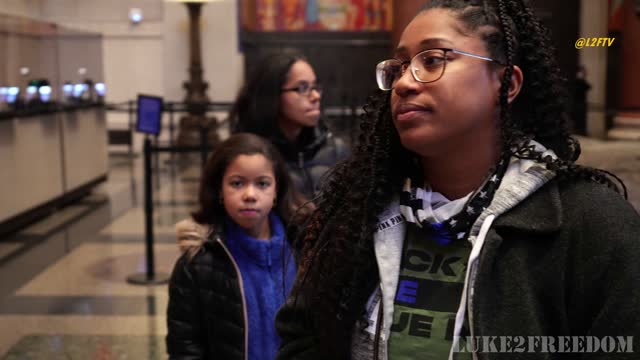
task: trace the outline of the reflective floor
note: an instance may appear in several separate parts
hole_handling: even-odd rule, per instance
[[[0,239],[0,359],[165,359],[165,350],[167,285],[139,286],[127,284],[126,277],[145,270],[142,158],[111,156],[109,180],[94,190],[90,196],[10,236]],[[174,236],[173,224],[184,218],[193,207],[200,174],[197,160],[189,165],[179,167],[174,164],[186,162],[169,161],[169,155],[163,154],[156,163],[158,169],[154,184],[155,263],[157,273],[169,273],[178,253]],[[623,179],[629,188],[630,198],[636,209],[640,209],[640,142],[605,142],[589,139],[580,139],[583,146],[583,163],[613,171]]]
[[[65,208],[17,233],[0,240],[0,359],[166,359],[164,340],[166,334],[165,313],[168,298],[166,285],[150,286],[136,286],[125,282],[129,275],[145,271],[143,189],[142,159],[125,156],[111,156],[109,180],[94,190],[92,194],[81,201]],[[155,272],[168,274],[178,254],[174,234],[173,224],[186,217],[193,205],[200,175],[197,161],[181,169],[163,153],[156,163],[160,171],[154,181]]]

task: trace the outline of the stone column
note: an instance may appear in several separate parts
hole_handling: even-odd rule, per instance
[[[618,83],[616,103],[608,105],[617,109],[613,122],[613,126],[608,133],[609,139],[640,141],[640,69],[637,65],[640,60],[640,8],[636,11],[636,2],[640,7],[640,0],[625,0],[623,4],[618,8],[614,17],[614,24],[620,35],[615,40],[622,54],[618,65],[620,75],[618,79]]]
[[[623,72],[620,107],[623,109],[640,108],[640,69],[637,64],[640,62],[640,1],[626,0],[623,6],[623,16],[624,16],[622,33],[623,37],[622,41],[623,53],[622,74]],[[635,112],[640,113],[640,111],[635,110]]]
[[[604,139],[606,136],[606,120],[605,116],[606,100],[606,78],[607,56],[607,47],[598,47],[585,47],[578,50],[579,63],[584,65],[587,74],[586,79],[591,85],[591,89],[588,93],[587,100],[589,107],[587,115],[587,136]],[[580,29],[579,36],[584,38],[595,37],[606,37],[608,33],[608,2],[604,1],[582,0],[580,6]]]

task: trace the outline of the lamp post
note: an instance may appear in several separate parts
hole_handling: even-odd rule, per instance
[[[202,138],[206,136],[210,145],[214,145],[219,141],[217,133],[217,126],[215,117],[206,117],[208,99],[206,92],[208,88],[208,84],[203,78],[203,71],[201,51],[201,38],[200,27],[201,9],[204,4],[213,0],[178,0],[186,5],[189,16],[189,80],[184,83],[183,87],[186,91],[186,95],[184,101],[187,107],[187,114],[180,119],[180,124],[177,142],[178,145],[185,145],[192,146],[200,143]],[[207,134],[202,137],[202,133]]]

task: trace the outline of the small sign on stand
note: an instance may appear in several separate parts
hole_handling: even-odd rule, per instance
[[[127,277],[127,282],[139,285],[151,285],[167,283],[169,278],[169,274],[159,273],[155,273],[154,254],[153,247],[154,243],[153,224],[153,193],[151,177],[151,157],[152,147],[150,135],[158,136],[160,132],[163,107],[163,100],[161,97],[145,95],[138,95],[137,106],[137,112],[136,131],[145,134],[143,149],[144,157],[145,230],[146,272],[133,274]]]

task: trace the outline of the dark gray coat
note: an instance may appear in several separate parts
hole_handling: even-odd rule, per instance
[[[473,314],[475,336],[556,336],[565,335],[588,336],[635,336],[634,353],[607,354],[511,353],[479,353],[479,359],[638,359],[640,332],[640,216],[619,194],[603,186],[583,181],[560,183],[555,178],[513,208],[496,219],[487,235],[476,277]],[[276,318],[276,326],[282,338],[282,345],[277,360],[330,358],[335,359],[349,359],[350,353],[326,354],[318,343],[318,334],[310,323],[304,321],[313,310],[305,306],[305,299],[299,299],[295,307],[292,297],[283,307]],[[353,311],[359,313],[364,311],[365,303],[361,302]],[[354,298],[365,299],[375,288],[371,288],[365,293]]]
[[[286,161],[290,175],[293,181],[295,188],[303,194],[309,199],[312,199],[319,189],[322,178],[332,166],[345,158],[349,155],[349,150],[346,144],[340,139],[336,137],[328,130],[320,125],[314,128],[304,128],[296,144],[289,142],[283,135],[278,132],[270,139],[280,152]]]

